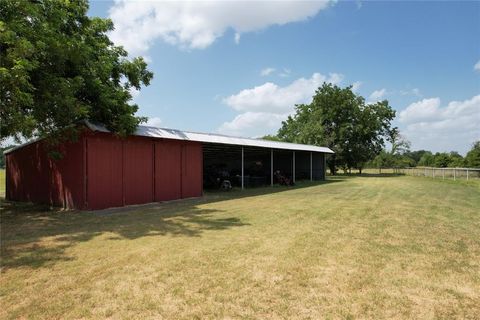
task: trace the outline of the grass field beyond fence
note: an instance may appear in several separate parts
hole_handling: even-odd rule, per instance
[[[125,319],[163,318],[178,319],[233,318],[290,319],[456,319],[478,319],[480,314],[480,188],[478,181],[445,181],[405,176],[390,177],[335,177],[324,183],[303,185],[296,188],[276,187],[207,195],[204,199],[173,202],[142,208],[92,213],[44,211],[38,207],[1,203],[1,238],[0,319],[73,319],[102,318]]]

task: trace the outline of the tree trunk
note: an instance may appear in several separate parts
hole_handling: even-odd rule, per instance
[[[359,168],[359,173],[361,176],[362,172],[362,168]]]
[[[332,155],[330,161],[328,161],[328,165],[331,173],[331,175],[336,175],[335,160],[335,155]]]

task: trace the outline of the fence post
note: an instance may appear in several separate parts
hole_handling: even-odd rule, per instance
[[[434,180],[435,178],[435,168],[432,168],[432,176]]]
[[[444,181],[445,177],[445,168],[442,168],[442,178]]]
[[[467,167],[466,172],[467,182],[469,179],[469,170]]]
[[[427,177],[427,169],[425,166],[424,172],[424,176]]]
[[[454,170],[454,175],[453,173],[454,181],[456,181],[456,168],[452,169]]]

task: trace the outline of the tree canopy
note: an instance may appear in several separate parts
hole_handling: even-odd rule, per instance
[[[350,87],[342,88],[335,85],[324,83],[316,92],[311,103],[307,104],[296,105],[294,115],[288,117],[279,130],[277,136],[284,141],[327,146],[336,152],[328,162],[331,172],[335,172],[335,167],[339,166],[345,169],[356,168],[362,169],[366,162],[374,158],[383,149],[392,129],[391,122],[395,116],[395,112],[386,100],[371,104],[366,104],[364,98],[354,93]]]
[[[153,75],[147,68],[147,64],[141,57],[129,59],[126,51],[122,47],[116,46],[108,39],[107,32],[115,28],[109,19],[91,18],[87,16],[88,4],[86,0],[59,1],[42,0],[34,1],[3,0],[0,9],[0,137],[3,139],[9,136],[29,138],[37,136],[65,136],[65,130],[82,120],[89,120],[103,123],[111,130],[121,135],[131,134],[144,118],[135,116],[138,106],[130,102],[132,97],[130,93],[131,88],[139,89],[143,85],[149,85]]]
[[[472,149],[466,154],[465,161],[467,166],[469,167],[476,168],[480,168],[480,140],[475,142],[472,146]]]

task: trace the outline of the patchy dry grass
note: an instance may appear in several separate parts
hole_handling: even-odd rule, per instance
[[[480,185],[409,177],[338,177],[329,182],[290,189],[285,188],[263,189],[208,195],[203,199],[168,203],[149,207],[100,213],[52,212],[25,205],[2,204],[1,237],[2,273],[0,283],[0,318],[69,318],[99,318],[132,319],[157,318],[246,318],[349,319],[353,318],[424,319],[480,318]]]

